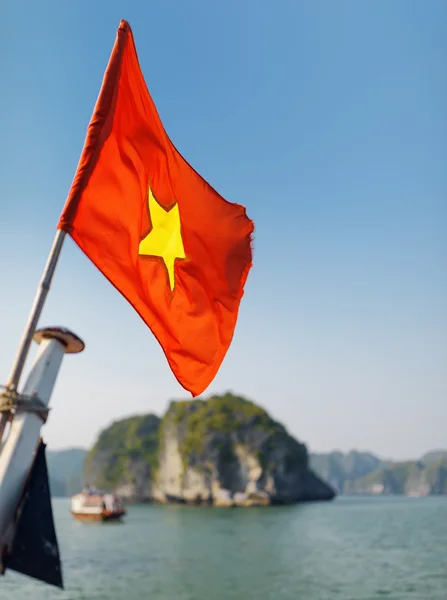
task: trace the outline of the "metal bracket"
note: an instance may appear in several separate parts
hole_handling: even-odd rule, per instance
[[[36,396],[29,396],[21,394],[14,390],[10,390],[1,385],[0,387],[3,391],[0,394],[0,413],[24,413],[35,413],[42,421],[44,425],[47,420],[50,409]]]

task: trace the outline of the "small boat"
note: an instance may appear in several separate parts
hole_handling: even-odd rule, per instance
[[[127,513],[120,500],[115,494],[105,493],[98,490],[87,488],[80,493],[72,497],[71,502],[71,512],[75,519],[86,521],[115,521],[120,519]]]

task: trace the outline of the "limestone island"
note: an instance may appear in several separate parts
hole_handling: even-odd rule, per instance
[[[287,432],[284,426],[273,420],[263,408],[242,397],[228,393],[222,396],[213,396],[206,400],[172,401],[163,418],[150,414],[130,417],[113,423],[101,433],[86,458],[84,475],[87,482],[103,489],[114,490],[125,502],[149,502],[225,506],[254,506],[283,505],[306,501],[333,500],[336,492],[309,468],[307,449]]]

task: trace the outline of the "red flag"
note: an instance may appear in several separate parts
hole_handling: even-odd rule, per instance
[[[139,64],[130,25],[122,20],[87,134],[83,152],[58,227],[69,233],[80,248],[132,305],[157,338],[179,383],[194,395],[202,393],[214,378],[231,343],[244,286],[252,262],[251,241],[253,225],[242,206],[226,201],[185,161],[167,136],[145,83]]]

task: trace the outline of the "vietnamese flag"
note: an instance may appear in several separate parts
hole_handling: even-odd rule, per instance
[[[80,160],[58,227],[68,233],[80,248],[135,309],[157,338],[179,383],[195,396],[203,392],[215,377],[232,340],[243,290],[252,262],[251,239],[254,227],[243,206],[226,201],[191,167],[175,148],[164,129],[141,73],[130,25],[122,20],[89,127]]]

